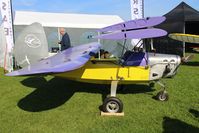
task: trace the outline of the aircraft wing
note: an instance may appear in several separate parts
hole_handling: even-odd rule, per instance
[[[56,73],[60,73],[77,69],[81,67],[90,59],[91,55],[91,54],[96,53],[99,51],[101,45],[97,42],[93,42],[95,43],[91,43],[77,46],[76,47],[72,47],[53,56],[46,59],[41,60],[38,62],[34,64],[32,64],[19,70],[6,74],[6,76],[17,76],[28,75],[43,74]]]
[[[139,39],[152,38],[159,37],[167,35],[167,32],[161,29],[153,28],[151,27],[161,23],[167,19],[164,17],[151,17],[149,18],[148,18],[132,20],[120,23],[113,25],[97,30],[98,32],[102,32],[102,34],[94,37],[94,38],[103,39],[117,40],[128,39]]]
[[[122,32],[115,32],[107,34],[103,34],[95,37],[95,38],[102,39],[120,40],[123,39],[138,39],[142,38],[140,39],[152,38],[159,37],[167,35],[167,32],[161,29],[153,28],[149,29],[145,29],[133,30]]]
[[[186,34],[176,33],[171,33],[173,34],[169,34],[169,37],[175,40],[186,42],[191,43],[199,43],[199,35]]]
[[[163,16],[164,17],[152,17],[141,19],[132,20],[120,23],[113,25],[97,30],[99,32],[108,32],[112,31],[110,32],[121,30],[126,30],[139,29],[149,27],[151,27],[159,24],[166,20],[167,19]]]

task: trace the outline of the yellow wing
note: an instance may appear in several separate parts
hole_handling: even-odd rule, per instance
[[[186,42],[193,43],[199,43],[199,35],[186,34],[176,33],[171,33],[173,34],[169,34],[169,37],[175,40]]]

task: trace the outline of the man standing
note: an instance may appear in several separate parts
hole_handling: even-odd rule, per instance
[[[69,48],[70,47],[71,47],[70,39],[68,33],[64,31],[66,30],[64,28],[60,28],[59,30],[61,35],[62,35],[62,38],[60,42],[58,43],[61,44],[61,51],[62,51]]]

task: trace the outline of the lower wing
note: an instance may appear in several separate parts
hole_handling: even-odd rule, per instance
[[[67,49],[59,53],[54,56],[50,57],[46,59],[41,60],[38,62],[34,64],[32,64],[26,67],[16,71],[6,74],[6,76],[17,76],[30,75],[41,74],[58,73],[75,70],[81,67],[90,59],[91,55],[91,53],[97,53],[99,50],[101,45],[97,42],[93,42],[95,43],[92,43],[81,45]]]

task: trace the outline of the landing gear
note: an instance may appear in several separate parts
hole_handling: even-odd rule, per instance
[[[123,104],[121,100],[115,97],[109,97],[105,99],[103,105],[103,110],[104,112],[115,113],[121,113],[123,110]]]
[[[161,91],[156,95],[156,99],[160,101],[167,101],[169,98],[169,96],[167,92],[166,91],[165,84],[162,83],[158,81],[157,83],[164,89]]]
[[[157,100],[162,101],[167,101],[169,97],[168,93],[165,91],[160,91],[156,96]]]
[[[116,97],[116,92],[118,84],[118,81],[112,81],[111,84],[111,90],[110,97],[108,97],[104,100],[103,105],[102,104],[103,110],[104,112],[113,113],[121,113],[123,110],[123,104],[121,100]]]

